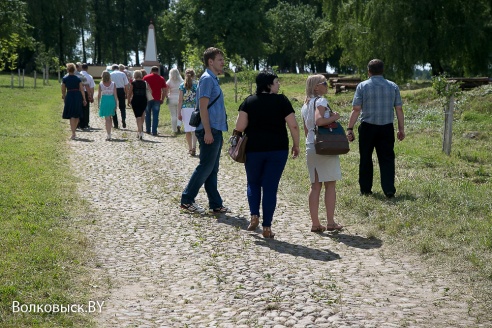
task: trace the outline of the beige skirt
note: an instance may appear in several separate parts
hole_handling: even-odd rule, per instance
[[[318,174],[318,181],[321,182],[334,181],[341,180],[341,170],[339,156],[337,155],[317,155],[315,151],[314,144],[306,144],[306,160],[310,178],[311,183],[315,183],[315,172],[319,173]]]

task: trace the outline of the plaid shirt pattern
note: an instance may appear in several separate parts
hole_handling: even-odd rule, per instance
[[[399,88],[394,82],[385,79],[380,75],[372,76],[367,80],[362,82],[357,86],[352,103],[353,106],[362,106],[360,121],[376,125],[384,125],[394,123],[394,106],[401,106],[402,104]]]

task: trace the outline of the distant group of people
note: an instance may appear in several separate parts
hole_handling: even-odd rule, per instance
[[[159,67],[153,67],[150,74],[140,71],[135,71],[127,93],[117,92],[120,86],[108,71],[103,72],[98,94],[99,115],[105,118],[109,141],[111,137],[111,119],[116,117],[116,104],[126,97],[134,112],[137,121],[138,138],[142,140],[144,120],[146,125],[146,132],[156,136],[160,106],[168,96],[173,134],[180,132],[180,121],[185,132],[189,155],[195,156],[197,142],[199,146],[199,162],[181,195],[180,206],[183,210],[192,213],[204,213],[204,209],[194,201],[203,185],[208,198],[209,213],[220,214],[230,212],[229,208],[225,206],[218,190],[218,175],[224,132],[228,130],[227,118],[223,95],[217,76],[224,72],[224,53],[218,48],[210,47],[204,53],[203,61],[206,68],[197,84],[193,69],[186,69],[184,81],[176,69],[170,69],[168,82],[159,75]],[[244,100],[240,106],[235,128],[238,133],[245,133],[247,137],[245,170],[247,179],[247,196],[251,218],[247,230],[255,231],[262,220],[262,235],[266,238],[274,238],[275,234],[271,228],[276,207],[278,186],[290,153],[294,159],[300,155],[300,130],[296,120],[295,111],[287,97],[279,93],[280,84],[277,74],[265,71],[256,76],[256,92]],[[359,183],[361,196],[372,194],[373,176],[372,154],[376,149],[381,175],[381,186],[386,197],[393,198],[396,192],[395,183],[394,123],[395,111],[398,123],[397,139],[401,141],[405,138],[402,102],[398,86],[383,77],[384,65],[381,60],[375,59],[368,63],[369,78],[358,85],[353,98],[352,109],[347,128],[347,137],[350,142],[355,140],[354,127],[360,116],[359,135]],[[343,177],[338,155],[318,155],[315,149],[315,126],[325,126],[340,119],[340,113],[331,111],[325,96],[328,92],[328,83],[324,75],[312,75],[307,78],[305,90],[306,98],[301,110],[306,148],[306,162],[311,184],[308,199],[312,232],[339,231],[343,229],[342,225],[335,221],[336,182]],[[62,97],[65,101],[63,118],[70,119],[73,140],[79,118],[84,116],[82,111],[75,113],[93,99],[90,83],[84,82],[75,75],[75,64],[67,64],[68,75],[62,81]],[[326,224],[321,223],[318,215],[320,199],[323,187],[326,213]],[[201,123],[196,128],[189,125],[191,114],[196,107],[200,110]],[[120,102],[123,127],[126,116]],[[290,149],[287,127],[291,135],[292,145]],[[126,75],[120,79],[125,86]],[[146,98],[149,90],[153,99]]]

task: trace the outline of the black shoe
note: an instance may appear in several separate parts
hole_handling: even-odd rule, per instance
[[[361,195],[364,196],[372,195],[372,191],[361,191]]]
[[[395,196],[395,194],[393,193],[387,193],[384,195],[388,198],[394,198]]]
[[[124,120],[122,123],[122,127],[125,128],[126,128],[126,123]]]

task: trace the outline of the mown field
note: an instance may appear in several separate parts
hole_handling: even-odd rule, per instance
[[[401,87],[406,119],[406,140],[397,143],[396,198],[389,200],[384,197],[379,184],[379,172],[375,167],[374,195],[366,197],[359,196],[357,141],[353,143],[351,152],[341,157],[343,180],[338,183],[336,219],[349,227],[348,231],[358,231],[395,246],[402,255],[413,254],[430,265],[437,265],[469,283],[470,289],[485,307],[492,302],[492,199],[491,195],[492,167],[491,131],[492,125],[492,86],[464,92],[458,99],[453,126],[453,143],[451,156],[442,153],[442,138],[444,119],[442,104],[428,83],[413,83]],[[55,314],[12,313],[12,301],[24,304],[86,304],[90,296],[86,288],[89,274],[83,267],[90,255],[91,243],[78,232],[77,214],[85,206],[73,191],[77,182],[70,171],[65,142],[69,134],[67,122],[62,122],[60,91],[57,81],[53,80],[45,87],[38,79],[38,87],[34,90],[32,80],[26,77],[25,88],[10,88],[10,76],[0,75],[0,216],[0,301],[0,327],[86,327],[90,325],[90,316],[71,313]],[[303,156],[297,160],[289,160],[280,186],[292,192],[291,206],[305,207],[308,221],[307,195],[309,182]],[[304,96],[305,75],[280,75],[281,90],[292,102],[301,125],[300,110]],[[222,78],[221,83],[226,99],[230,132],[233,128],[239,104],[235,102],[233,78]],[[331,90],[328,97],[335,110],[340,111],[345,127],[351,110],[352,91],[335,96]],[[160,132],[170,132],[169,111],[161,110]],[[246,82],[239,83],[239,101],[249,93]],[[234,163],[223,161],[223,170]],[[301,149],[305,143],[301,137]]]

